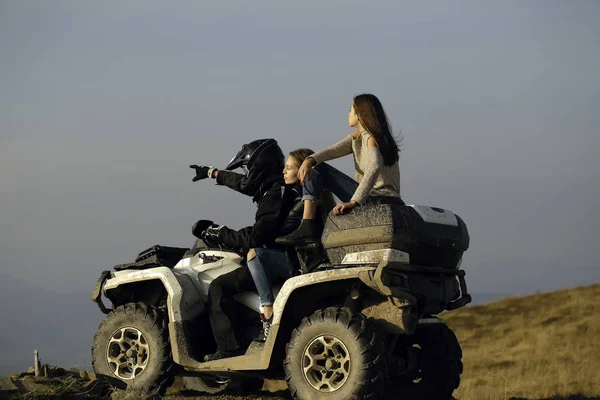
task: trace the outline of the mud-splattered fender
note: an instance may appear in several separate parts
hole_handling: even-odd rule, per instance
[[[301,275],[288,279],[281,288],[274,303],[275,314],[274,315],[273,324],[279,324],[281,320],[286,305],[288,300],[294,291],[302,287],[324,283],[333,281],[337,281],[349,279],[359,279],[359,274],[371,271],[375,271],[375,267],[371,266],[366,266],[362,267],[352,267],[340,269],[334,269],[310,273]]]
[[[143,270],[116,272],[114,277],[106,281],[103,289],[108,292],[124,285],[133,284],[153,280],[160,280],[167,293],[167,309],[170,322],[179,322],[190,319],[199,314],[204,307],[205,301],[188,275],[181,273],[175,274],[170,268],[164,267],[159,267]]]

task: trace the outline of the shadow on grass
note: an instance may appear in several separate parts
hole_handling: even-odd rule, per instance
[[[172,395],[166,396],[166,399],[184,399],[188,398],[193,399],[205,399],[207,400],[212,398],[220,400],[224,399],[231,400],[247,400],[258,399],[281,400],[293,400],[289,391],[281,391],[275,392],[261,391],[249,393],[250,392],[243,393],[233,390],[215,394],[208,394],[200,392],[190,391],[183,390],[183,391]]]
[[[229,392],[226,394],[232,397],[226,397],[229,399],[236,399],[240,395],[239,399],[246,399],[250,400],[256,398],[274,400],[291,400],[292,398],[288,391],[283,391],[271,393],[262,391],[263,392],[258,392],[251,395],[242,395],[241,393]],[[222,399],[223,394],[208,395],[206,394],[195,392],[179,392],[176,397],[179,398],[195,398],[206,399],[215,398]],[[600,400],[600,397],[595,396],[593,397],[589,397],[578,395],[572,395],[567,397],[562,397],[562,396],[539,399],[540,400]],[[384,397],[385,400],[397,399],[397,393],[387,393]],[[533,400],[525,397],[512,397],[508,400]]]
[[[596,396],[592,397],[588,397],[580,395],[571,395],[567,397],[559,396],[541,399],[542,400],[600,400],[600,397]],[[523,397],[512,397],[508,400],[530,400],[530,399]]]

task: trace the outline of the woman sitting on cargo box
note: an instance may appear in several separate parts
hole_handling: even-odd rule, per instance
[[[247,255],[247,264],[259,294],[261,309],[261,317],[263,325],[263,337],[258,339],[266,340],[273,318],[273,309],[274,297],[272,287],[273,280],[277,279],[286,280],[294,275],[293,265],[288,258],[286,251],[282,249],[264,248],[252,248]],[[298,191],[297,203],[292,207],[288,217],[297,221],[302,218],[304,205],[301,199],[302,193],[299,183],[298,170],[303,161],[314,152],[309,149],[299,149],[290,152],[283,171],[284,180],[287,187],[286,192]],[[335,204],[330,192],[324,190],[320,194],[319,216],[326,216]],[[318,230],[321,230],[323,218],[319,218],[315,221]]]
[[[276,239],[276,243],[288,245],[317,240],[319,233],[314,220],[320,192],[323,188],[328,189],[343,202],[332,209],[335,215],[343,214],[358,206],[369,204],[404,204],[400,197],[399,147],[391,132],[388,120],[381,103],[376,96],[369,94],[360,94],[353,99],[348,118],[349,127],[357,128],[354,132],[337,143],[306,158],[298,171],[298,177],[303,185],[304,215],[299,228],[290,234]],[[324,162],[344,156],[353,153],[355,165],[355,180]]]

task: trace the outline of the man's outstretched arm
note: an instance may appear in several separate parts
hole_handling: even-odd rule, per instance
[[[216,179],[217,184],[226,186],[240,193],[245,194],[242,190],[241,185],[245,176],[240,174],[229,171],[223,171],[211,166],[206,166],[190,165],[190,167],[196,171],[196,176],[191,180],[195,182],[209,178]]]
[[[245,177],[244,175],[229,171],[216,170],[213,174],[217,184],[226,186],[240,193],[245,194],[242,189],[241,185]]]

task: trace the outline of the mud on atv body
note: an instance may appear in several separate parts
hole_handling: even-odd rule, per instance
[[[462,367],[460,347],[454,335],[435,314],[464,306],[470,302],[463,271],[456,267],[412,265],[409,254],[397,249],[398,226],[392,225],[381,244],[371,238],[370,248],[345,255],[341,263],[323,265],[320,270],[296,276],[285,281],[276,294],[274,320],[266,343],[248,341],[245,355],[202,363],[203,356],[215,350],[211,329],[207,316],[207,296],[210,282],[222,274],[243,267],[240,254],[205,248],[200,241],[174,266],[159,266],[136,270],[104,271],[92,296],[107,317],[97,332],[92,350],[94,368],[100,373],[114,376],[125,385],[153,387],[163,391],[175,374],[194,377],[213,392],[225,389],[229,383],[256,382],[256,378],[285,378],[294,397],[304,399],[378,398],[388,380],[393,380],[416,398],[449,398],[459,383]],[[258,295],[249,291],[235,295],[235,304],[245,327],[257,323]],[[341,240],[328,241],[324,233],[324,246],[339,253],[346,244]],[[325,232],[340,232],[340,226],[328,221]],[[114,306],[109,310],[101,301],[102,292]],[[355,241],[358,235],[344,235]]]

